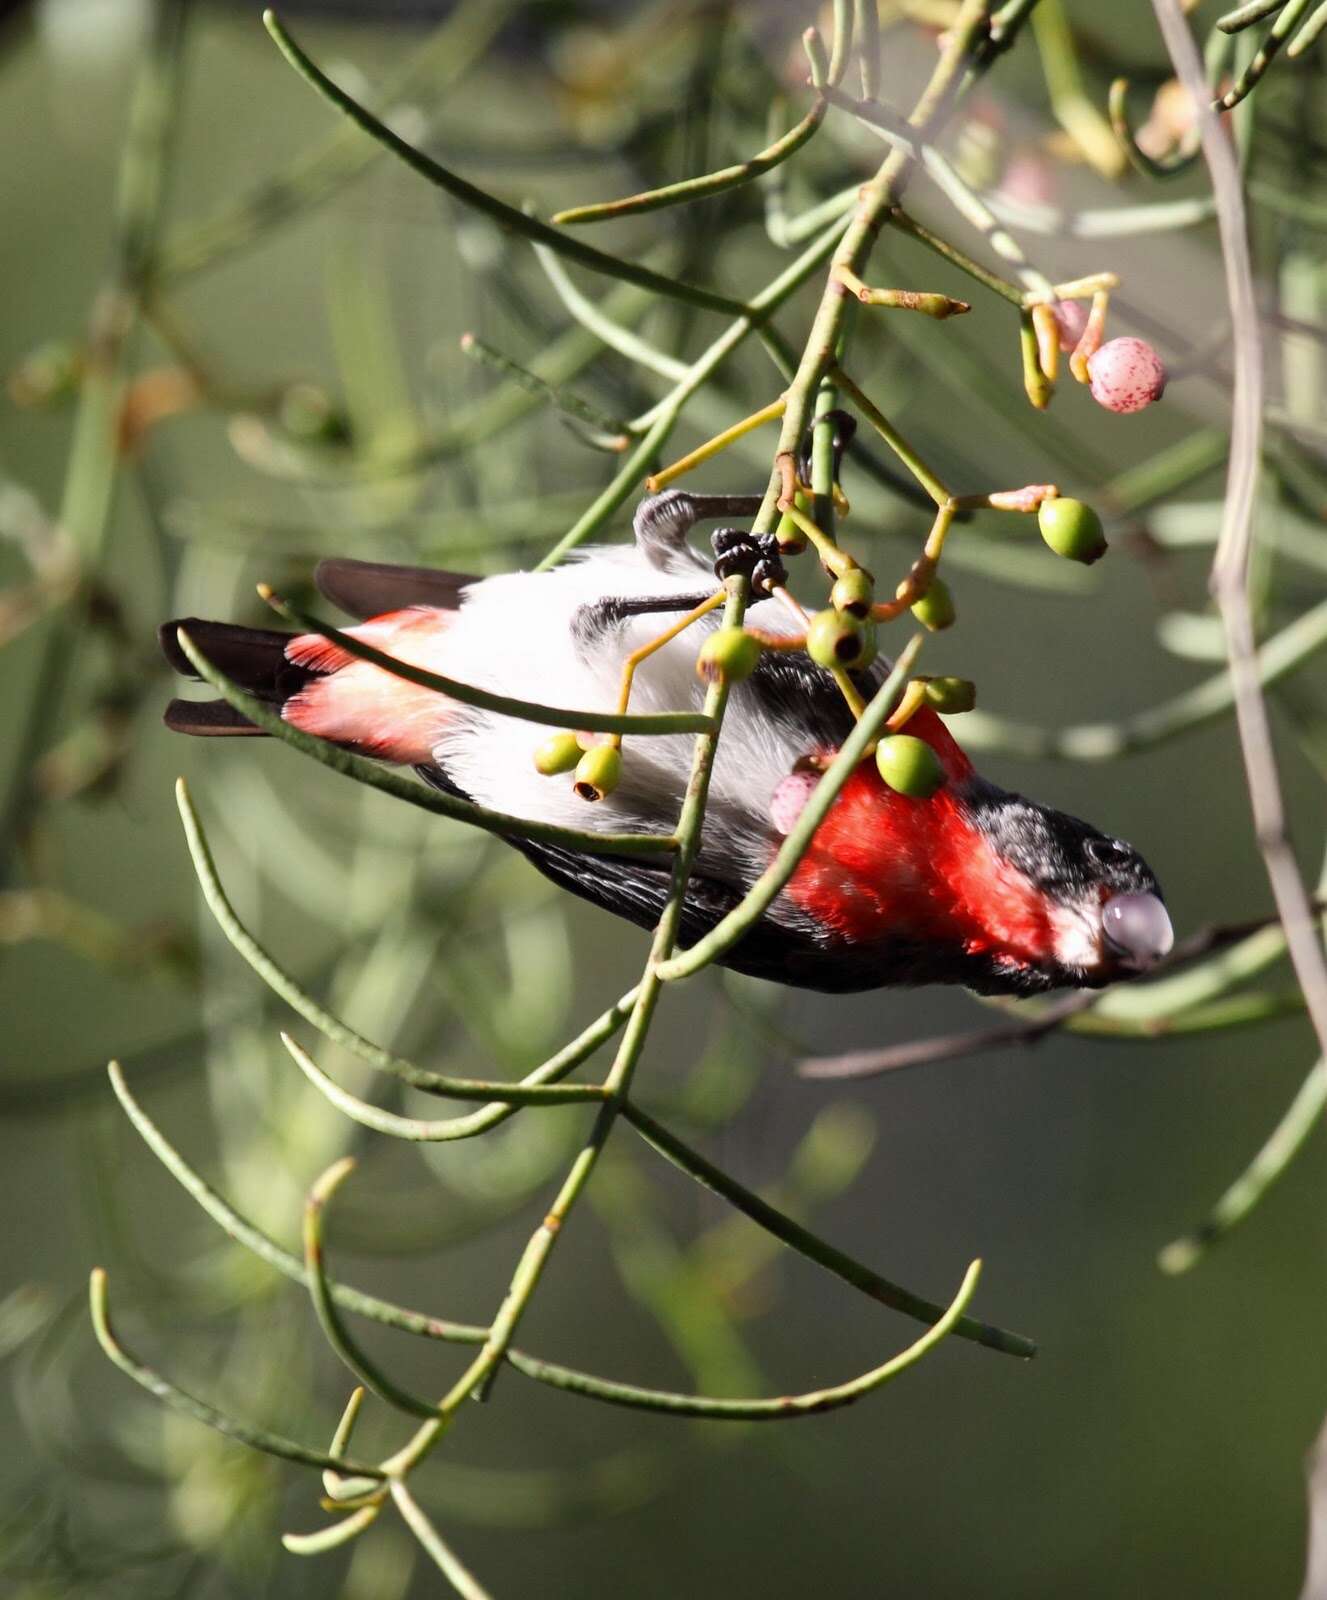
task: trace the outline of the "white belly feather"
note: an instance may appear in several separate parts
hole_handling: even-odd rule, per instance
[[[674,571],[659,572],[632,547],[597,548],[549,572],[499,575],[467,589],[461,609],[439,642],[435,664],[438,671],[495,692],[561,707],[613,711],[618,699],[624,655],[658,635],[675,618],[666,613],[627,619],[588,650],[573,636],[572,619],[579,607],[607,596],[692,595],[705,590],[707,569],[678,562]],[[693,735],[626,738],[621,786],[603,801],[588,804],[575,794],[569,776],[547,778],[535,771],[531,754],[549,730],[511,718],[467,708],[448,714],[433,753],[455,783],[481,805],[529,818],[598,831],[669,831],[675,823],[692,762]],[[772,791],[807,749],[807,729],[755,712],[748,686],[738,684],[732,694],[713,772],[703,853],[716,865],[726,849],[763,857],[778,839],[768,821]],[[643,663],[635,676],[630,710],[639,713],[700,709],[705,687],[695,673],[696,654],[706,633],[718,626],[717,613],[700,621]],[[771,601],[756,613],[762,629],[792,633],[796,622]]]

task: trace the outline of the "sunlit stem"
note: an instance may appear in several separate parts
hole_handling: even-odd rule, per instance
[[[768,421],[775,420],[782,416],[787,404],[783,396],[721,432],[688,454],[646,479],[646,488],[652,494],[658,492],[691,470],[716,456],[729,446]]]
[[[958,500],[952,498],[939,506],[921,555],[897,587],[895,597],[889,601],[876,603],[871,610],[872,619],[878,622],[888,622],[894,620],[924,597],[930,588],[936,568],[943,552],[944,543],[960,504]]]
[[[1036,327],[1031,310],[1024,310],[1020,315],[1020,343],[1024,388],[1029,401],[1037,410],[1044,410],[1048,406],[1053,391],[1051,383],[1042,366]]]
[[[1041,303],[1032,306],[1030,312],[1038,350],[1038,363],[1048,383],[1053,385],[1058,375],[1060,348],[1058,323],[1051,305]]]
[[[912,311],[940,320],[970,311],[970,304],[941,293],[882,288],[868,286],[846,264],[839,264],[835,269],[835,276],[845,289],[863,304],[879,307]]]
[[[1113,290],[1119,286],[1119,276],[1113,272],[1103,271],[1053,285],[1055,299],[1066,300],[1089,298],[1100,290]],[[1025,305],[1035,304],[1037,298],[1030,294],[1025,299]]]
[[[914,680],[908,684],[896,709],[885,722],[884,733],[893,734],[901,731],[926,701],[926,683],[921,680]]]
[[[409,1442],[382,1464],[383,1473],[397,1483],[435,1446],[468,1396],[485,1391],[506,1354],[563,1227],[589,1181],[624,1101],[652,1022],[663,982],[660,969],[674,953],[685,893],[699,848],[715,754],[729,689],[726,674],[719,674],[706,688],[705,711],[713,720],[713,731],[697,737],[693,750],[692,769],[678,819],[679,850],[674,860],[668,897],[654,932],[649,961],[605,1086],[612,1098],[601,1108],[587,1141],[574,1160],[551,1207],[527,1243],[481,1349],[440,1402],[437,1417],[423,1424]],[[735,576],[726,586],[725,626],[742,626],[750,587],[744,579]]]
[[[1109,290],[1102,289],[1094,292],[1088,321],[1077,345],[1070,357],[1069,365],[1074,376],[1079,382],[1085,384],[1090,382],[1088,362],[1102,344],[1109,301]]]
[[[911,445],[838,365],[829,370],[833,381],[841,387],[859,410],[908,468],[937,505],[943,505],[951,499],[950,492],[938,476],[921,458]]]
[[[724,603],[727,591],[721,588],[706,600],[693,609],[656,637],[627,655],[623,664],[618,704],[620,714],[625,715],[629,706],[635,672],[639,666],[700,619]],[[620,749],[623,736],[615,734],[606,742]]]
[[[824,566],[837,577],[857,566],[857,562],[837,545],[806,512],[799,508],[794,499],[779,500],[779,509],[807,538],[815,548]]]

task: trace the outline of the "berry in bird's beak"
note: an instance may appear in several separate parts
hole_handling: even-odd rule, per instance
[[[594,747],[584,753],[575,770],[574,788],[577,795],[588,803],[600,801],[617,788],[620,781],[622,762],[620,751],[614,745],[605,744]]]
[[[1174,941],[1173,928],[1162,900],[1153,894],[1136,892],[1117,895],[1106,901],[1101,912],[1102,929],[1107,946],[1133,968],[1144,971],[1171,951]]]
[[[1043,501],[1038,511],[1038,523],[1044,542],[1059,556],[1085,564],[1092,564],[1106,553],[1108,547],[1099,517],[1089,506],[1075,499],[1057,496]]]
[[[946,583],[938,577],[932,577],[926,594],[910,608],[915,619],[930,631],[939,631],[949,627],[956,621],[956,611],[951,591]]]
[[[750,676],[758,664],[761,653],[760,641],[741,627],[721,627],[708,637],[700,650],[697,661],[697,673],[703,680],[712,681],[722,675],[732,682],[740,681]]]
[[[944,784],[945,774],[937,754],[926,741],[906,733],[883,737],[876,748],[877,767],[883,781],[897,793],[912,798],[928,798]]]
[[[829,608],[816,614],[808,626],[806,648],[812,660],[826,669],[843,668],[861,669],[870,665],[877,652],[875,626]]]

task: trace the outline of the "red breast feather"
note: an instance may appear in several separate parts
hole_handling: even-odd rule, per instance
[[[802,909],[848,944],[871,944],[887,939],[946,946],[977,956],[988,954],[1015,967],[1041,965],[1054,955],[1054,937],[1047,898],[1023,873],[999,856],[987,836],[974,825],[964,794],[975,772],[936,713],[924,708],[909,721],[907,733],[925,739],[940,757],[948,781],[928,799],[908,798],[887,787],[871,763],[863,763],[846,783],[785,891]]]

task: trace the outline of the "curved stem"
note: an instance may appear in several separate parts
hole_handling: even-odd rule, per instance
[[[653,969],[660,980],[667,982],[687,977],[725,954],[762,916],[792,876],[829,809],[891,713],[912,670],[925,635],[917,634],[909,641],[811,795],[773,861],[740,902],[711,931],[679,955],[661,963]]]
[[[828,103],[819,97],[808,113],[788,132],[748,160],[702,176],[684,180],[617,200],[570,208],[557,213],[550,219],[553,225],[563,226],[598,222],[651,211],[710,197],[753,181],[786,161],[806,144],[816,132],[825,116]]]
[[[676,849],[672,836],[600,833],[565,828],[498,813],[422,785],[295,727],[264,703],[251,696],[220,671],[196,647],[184,628],[176,630],[180,647],[199,675],[213,686],[225,701],[258,727],[333,770],[357,782],[428,811],[509,838],[532,838],[591,853],[628,854],[655,854]]]
[[[748,315],[750,307],[731,298],[665,276],[626,259],[606,254],[503,202],[450,171],[401,138],[327,77],[297,44],[271,9],[263,12],[263,24],[291,66],[334,107],[420,175],[455,198],[517,235],[543,244],[595,272],[639,285],[663,296],[706,309],[741,316]]]
[[[638,715],[560,708],[502,695],[435,673],[393,656],[328,623],[279,596],[266,584],[258,586],[261,597],[279,614],[297,626],[324,637],[349,654],[397,677],[463,704],[534,723],[579,731],[615,733],[636,737],[706,731],[711,724],[702,712],[684,712]]]
[[[385,1071],[426,1092],[449,1094],[453,1081],[422,1068],[368,1040],[309,996],[251,935],[236,914],[219,879],[209,845],[182,778],[177,783],[177,798],[189,850],[207,905],[229,942],[269,987],[330,1040],[379,1070]],[[637,990],[632,990],[560,1051],[525,1077],[524,1087],[550,1083],[567,1074],[624,1024]],[[484,1131],[513,1114],[512,1101],[453,1121],[453,1139]],[[464,1093],[460,1098],[488,1098],[487,1085],[476,1085],[477,1094]],[[495,1092],[504,1093],[521,1085],[494,1084]]]
[[[110,1320],[106,1271],[96,1267],[91,1273],[89,1287],[90,1312],[95,1335],[103,1351],[118,1368],[166,1405],[255,1450],[303,1465],[331,1469],[343,1474],[379,1479],[384,1476],[380,1468],[311,1449],[285,1437],[234,1419],[184,1390],[133,1356],[117,1339]]]
[[[492,1600],[490,1594],[455,1555],[443,1540],[400,1478],[393,1478],[390,1487],[391,1496],[403,1518],[425,1551],[463,1600]]]
[[[329,1078],[293,1038],[283,1032],[280,1040],[307,1078],[328,1100],[352,1120],[390,1136],[417,1142],[454,1141],[456,1118],[429,1120],[396,1115],[358,1099]],[[451,1079],[430,1075],[429,1091],[448,1098],[504,1103],[512,1106],[598,1103],[607,1098],[603,1087],[595,1084],[530,1084]]]
[[[1175,1276],[1192,1268],[1210,1248],[1246,1218],[1300,1150],[1327,1107],[1327,1059],[1320,1059],[1308,1074],[1279,1123],[1240,1177],[1228,1188],[1202,1223],[1164,1248],[1157,1259],[1161,1270]]]
[[[622,1106],[622,1116],[658,1152],[781,1241],[878,1302],[919,1321],[934,1325],[944,1314],[943,1307],[897,1285],[825,1241],[734,1180],[630,1101]],[[1036,1355],[1036,1344],[1024,1336],[964,1316],[954,1324],[956,1336],[1026,1359]]]
[[[329,1167],[312,1185],[306,1198],[303,1228],[304,1263],[311,1297],[320,1326],[330,1346],[359,1381],[389,1404],[413,1416],[425,1418],[434,1414],[434,1407],[399,1386],[353,1344],[339,1318],[330,1284],[325,1274],[324,1219],[326,1208],[338,1188],[356,1165],[354,1157],[345,1157]]]

